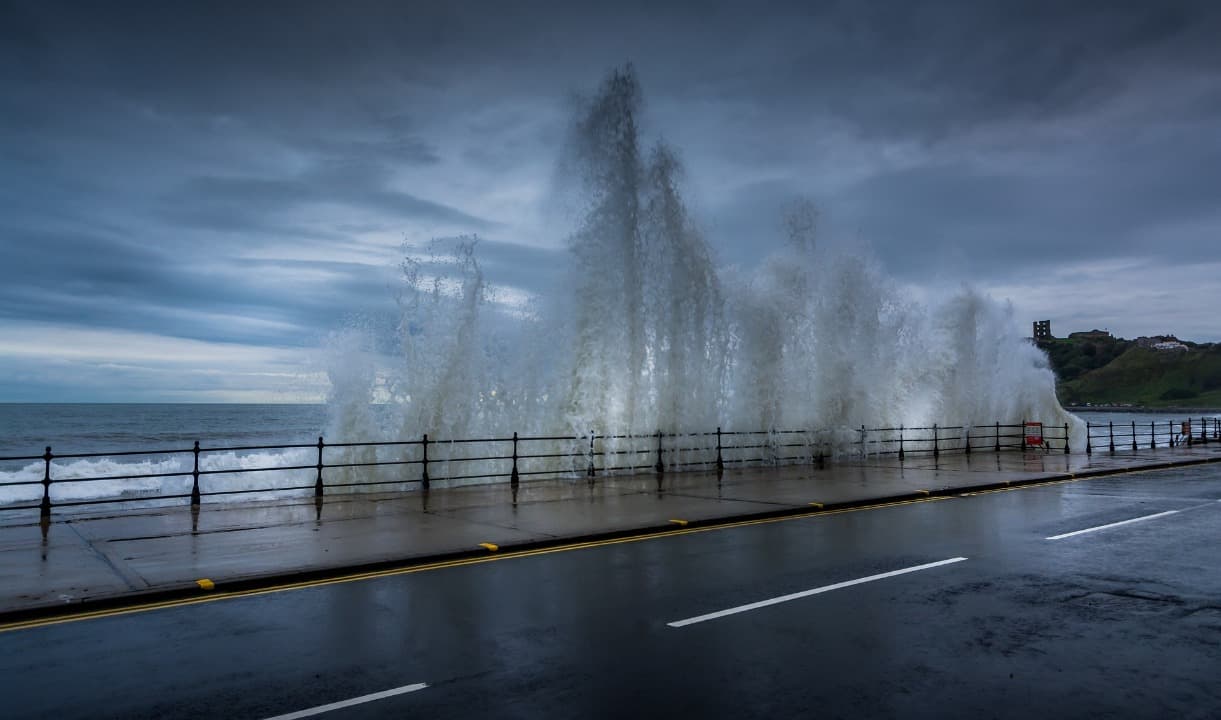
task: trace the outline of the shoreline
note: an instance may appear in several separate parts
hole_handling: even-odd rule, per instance
[[[1064,405],[1063,408],[1070,413],[1091,412],[1126,413],[1155,414],[1209,414],[1216,415],[1221,414],[1221,408],[1181,407],[1156,407],[1134,406],[1112,406],[1094,405],[1088,406]]]

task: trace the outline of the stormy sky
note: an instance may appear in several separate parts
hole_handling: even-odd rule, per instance
[[[576,93],[590,93],[611,68],[633,63],[645,95],[644,133],[676,145],[686,166],[687,199],[721,266],[747,271],[783,242],[779,209],[796,198],[811,198],[820,210],[820,238],[874,253],[899,284],[934,292],[968,283],[1013,302],[1019,321],[1051,318],[1055,334],[1097,327],[1125,336],[1170,333],[1199,342],[1221,338],[1221,10],[1210,2],[890,2],[694,3],[148,2],[0,2],[0,401],[252,401],[317,399],[321,393],[319,348],[328,332],[392,308],[402,243],[477,232],[483,266],[507,303],[545,289],[565,267],[565,225],[555,207],[557,167]]]

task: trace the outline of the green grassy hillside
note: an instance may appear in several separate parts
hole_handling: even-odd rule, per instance
[[[1189,352],[1164,352],[1138,347],[1128,341],[1084,342],[1077,340],[1055,340],[1044,345],[1060,380],[1058,388],[1061,401],[1067,404],[1130,404],[1151,407],[1185,406],[1221,407],[1221,344],[1201,345],[1190,344]],[[1095,346],[1092,352],[1086,349],[1087,344]]]
[[[1090,371],[1104,367],[1123,354],[1130,348],[1135,346],[1134,342],[1116,338],[1090,340],[1070,339],[1053,339],[1042,343],[1040,347],[1047,352],[1058,379],[1062,384],[1073,381]]]

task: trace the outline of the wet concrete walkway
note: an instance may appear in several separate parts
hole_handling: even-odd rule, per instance
[[[504,550],[601,536],[665,530],[698,524],[961,493],[968,491],[1221,460],[1221,442],[1182,448],[1071,455],[1009,452],[921,457],[842,460],[822,466],[792,466],[674,474],[568,479],[523,483],[516,494],[505,484],[384,495],[332,496],[317,505],[312,498],[240,504],[206,504],[196,513],[187,507],[99,510],[92,513],[56,514],[50,523],[39,523],[36,513],[0,512],[0,616],[82,609],[116,601],[136,601],[176,592],[200,592],[198,581],[205,579],[219,587],[266,582],[480,552],[485,542]]]

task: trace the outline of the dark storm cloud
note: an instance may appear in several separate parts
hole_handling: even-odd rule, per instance
[[[1202,71],[1219,64],[1215,41],[1219,15],[1206,3],[933,2],[929,3],[844,3],[805,23],[797,21],[780,31],[790,40],[774,50],[780,71],[764,75],[763,97],[797,95],[796,104],[811,104],[850,121],[855,127],[886,135],[917,135],[934,139],[981,122],[1005,122],[1081,111],[1120,91],[1143,71]]]
[[[1118,156],[1095,157],[1090,163],[1047,170],[1000,170],[972,164],[928,164],[871,177],[845,191],[838,207],[842,220],[870,239],[885,256],[903,259],[907,273],[925,271],[946,250],[979,248],[971,271],[978,277],[996,276],[1021,265],[1034,266],[1093,258],[1144,254],[1168,263],[1207,256],[1216,250],[1215,233],[1203,232],[1176,238],[1169,253],[1165,233],[1174,226],[1195,223],[1217,227],[1221,219],[1215,188],[1221,187],[1221,140],[1210,129],[1181,135],[1182,151],[1191,155],[1190,167],[1160,143],[1146,144],[1135,138],[1113,137],[1114,145],[1124,149]]]
[[[567,228],[543,226],[571,94],[594,87],[607,69],[631,60],[639,71],[646,101],[643,128],[677,146],[687,165],[691,207],[721,261],[748,268],[782,242],[778,214],[787,200],[808,195],[821,207],[824,234],[872,245],[890,270],[910,281],[953,266],[966,278],[1012,284],[1062,263],[1134,257],[1172,272],[1215,250],[1221,180],[1221,10],[1211,2],[712,2],[520,3],[288,2],[60,2],[0,0],[0,317],[258,344],[307,345],[354,314],[392,313],[398,240],[480,233],[480,261],[491,283],[532,293],[553,285],[567,259],[557,248]]]

